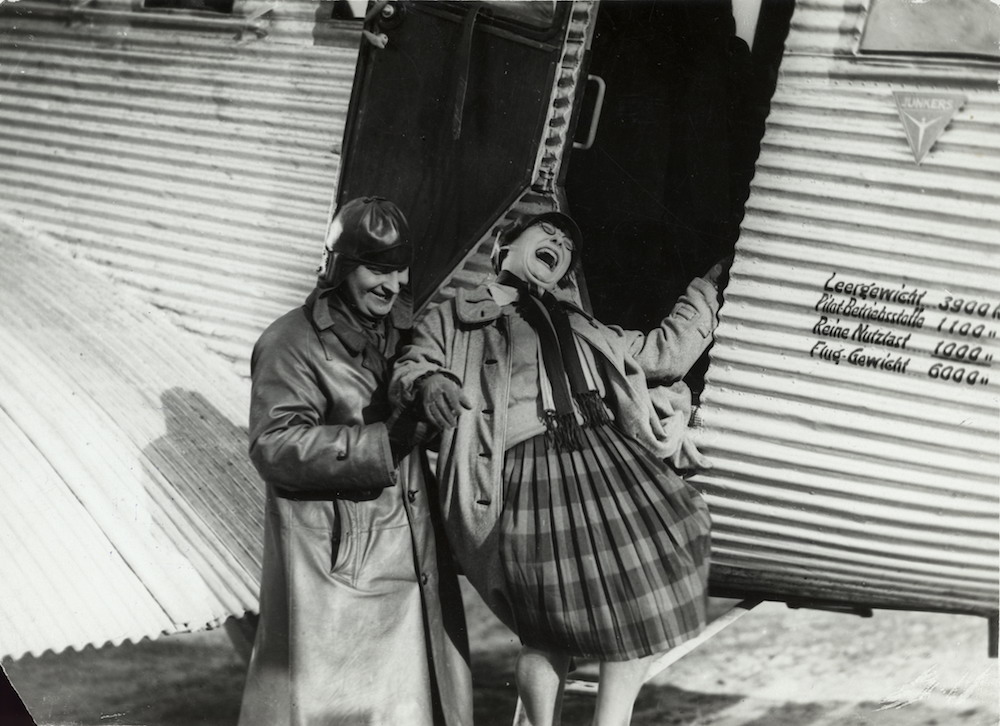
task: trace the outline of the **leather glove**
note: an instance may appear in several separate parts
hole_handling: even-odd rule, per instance
[[[386,423],[393,464],[398,466],[399,462],[409,454],[415,446],[425,443],[431,439],[434,433],[427,424],[419,420],[409,409],[395,411]]]
[[[472,402],[462,390],[460,385],[448,375],[442,374],[433,374],[425,379],[420,385],[419,392],[419,404],[423,419],[442,430],[456,426],[461,409],[471,410]]]

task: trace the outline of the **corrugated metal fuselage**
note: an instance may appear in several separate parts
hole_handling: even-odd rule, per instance
[[[826,1],[797,4],[740,235],[701,409],[702,443],[717,467],[695,480],[708,497],[714,516],[713,580],[730,592],[755,592],[794,601],[825,601],[879,607],[997,614],[1000,437],[997,432],[1000,373],[994,366],[1000,332],[1000,110],[997,63],[859,56],[854,49],[864,6]],[[921,164],[911,151],[897,97],[915,93],[924,105],[946,106],[941,94],[959,94],[965,101]]]

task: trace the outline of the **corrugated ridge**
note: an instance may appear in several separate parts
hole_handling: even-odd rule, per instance
[[[184,108],[175,103],[169,111],[162,108],[161,101],[154,99],[125,102],[122,95],[112,91],[104,98],[95,95],[69,100],[51,96],[52,92],[39,86],[13,89],[8,96],[18,101],[8,110],[13,122],[37,120],[51,128],[68,115],[80,121],[82,131],[108,143],[120,135],[125,143],[144,140],[153,149],[159,149],[152,144],[166,143],[174,151],[197,150],[232,154],[216,160],[223,163],[281,160],[276,151],[285,150],[292,156],[288,164],[301,163],[310,157],[328,132],[330,121],[318,116],[293,119],[283,113],[269,118],[266,114],[255,114],[253,119],[230,118],[220,121],[217,114],[206,108],[195,106]],[[276,133],[281,128],[293,132],[290,138],[284,138]],[[197,135],[191,135],[191,123],[198,120]],[[53,100],[59,104],[59,114],[53,114]],[[194,118],[195,109],[202,111],[204,118]],[[318,165],[323,158],[312,157],[312,163]],[[178,137],[177,133],[186,133],[190,138]],[[139,130],[145,132],[143,136],[136,137]],[[342,107],[346,108],[347,101],[344,97]]]

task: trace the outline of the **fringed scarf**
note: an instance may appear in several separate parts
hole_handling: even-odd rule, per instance
[[[585,445],[581,429],[610,422],[610,417],[601,397],[591,365],[584,367],[564,304],[548,292],[537,293],[525,282],[508,271],[503,271],[496,281],[500,284],[516,288],[519,292],[517,310],[538,336],[545,379],[551,389],[551,405],[546,399],[546,386],[542,385],[544,408],[543,420],[546,428],[546,443],[560,451],[578,450]]]

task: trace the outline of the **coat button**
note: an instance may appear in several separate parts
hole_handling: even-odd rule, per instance
[[[336,459],[339,461],[343,461],[347,459],[348,457],[347,452],[343,451],[339,451],[336,455]]]
[[[407,492],[407,497],[409,502],[411,503],[415,502],[417,494],[416,490],[411,490]]]
[[[425,573],[421,573],[420,577],[420,581],[421,585],[427,585],[429,578],[429,576]]]

